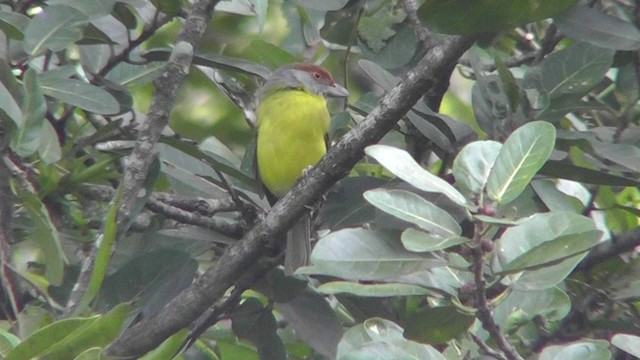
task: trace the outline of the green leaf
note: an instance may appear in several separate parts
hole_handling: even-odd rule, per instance
[[[405,248],[406,249],[413,252],[424,252],[442,250],[457,245],[469,242],[471,241],[467,238],[458,236],[443,237],[423,232],[415,229],[409,228],[402,233],[401,238],[402,243]]]
[[[486,185],[490,171],[503,145],[495,141],[488,140],[486,141],[475,141],[463,147],[454,160],[452,168],[453,174],[456,181],[456,185],[469,190],[472,194],[480,194],[484,189]]]
[[[461,228],[454,218],[445,211],[416,194],[403,190],[376,189],[367,191],[363,195],[366,200],[379,209],[400,219],[414,224],[427,231],[432,232],[443,237],[453,237],[461,234]]]
[[[362,229],[344,229],[330,234],[320,239],[314,248],[311,257],[312,266],[298,269],[298,273],[315,274],[322,274],[341,277],[345,279],[362,280],[382,280],[426,270],[447,265],[444,261],[428,255],[418,254],[406,251],[396,238],[387,233],[370,231]]]
[[[417,341],[426,344],[442,344],[463,334],[472,325],[475,320],[475,316],[471,314],[466,314],[462,313],[453,306],[442,306],[444,307],[427,308],[416,313],[412,313],[408,318],[404,334],[408,339]]]
[[[51,5],[67,5],[76,9],[83,13],[92,20],[98,19],[108,15],[112,12],[116,0],[85,0],[81,1],[73,0],[50,0],[48,3]]]
[[[588,184],[592,184],[616,186],[640,186],[640,182],[636,180],[615,175],[596,170],[578,166],[568,163],[557,161],[549,161],[540,169],[540,174],[551,177],[559,178],[576,181]]]
[[[609,346],[609,342],[605,340],[585,340],[572,343],[560,345],[553,345],[545,347],[538,357],[538,360],[596,360],[611,359],[612,355],[608,348]]]
[[[242,59],[225,56],[217,53],[199,53],[194,55],[193,64],[206,66],[223,70],[238,71],[245,74],[258,76],[266,80],[271,76],[271,70],[265,66],[249,61]],[[168,61],[171,54],[171,49],[153,49],[144,54],[143,57],[149,61]]]
[[[261,359],[286,360],[286,352],[281,339],[277,336],[276,332],[278,328],[277,323],[272,311],[264,307],[258,299],[252,297],[247,299],[231,314],[232,324],[232,328],[235,335],[242,339],[246,339],[252,342],[256,347]]]
[[[532,22],[554,16],[560,13],[576,3],[576,0],[557,0],[551,1],[525,0],[476,0],[472,1],[464,0],[426,0],[418,11],[418,16],[429,28],[439,32],[451,34],[474,34],[499,31],[512,28]]]
[[[29,359],[37,357],[61,341],[70,334],[77,330],[97,321],[100,316],[95,314],[95,316],[83,318],[70,318],[59,320],[36,331],[19,344],[7,355],[6,360],[18,360]]]
[[[151,0],[151,3],[155,6],[157,10],[165,14],[170,17],[174,17],[180,14],[181,8],[181,1],[171,0]]]
[[[101,360],[102,347],[94,347],[84,351],[74,358],[74,360]]]
[[[333,11],[341,9],[348,3],[348,0],[325,0],[321,1],[313,0],[297,0],[298,3],[304,7],[315,10],[326,11]]]
[[[162,75],[166,62],[161,62],[157,61],[155,62],[150,62],[143,65],[138,65],[122,62],[116,66],[106,75],[106,79],[123,86],[132,86],[146,84],[151,82]]]
[[[18,40],[23,40],[24,36],[24,32],[27,25],[30,19],[26,16],[22,14],[15,12],[10,12],[0,11],[0,29],[8,38]]]
[[[371,318],[358,325],[351,327],[344,335],[338,346],[337,360],[361,360],[374,359],[385,360],[408,359],[445,360],[445,357],[438,351],[431,346],[418,343],[404,338],[404,329],[396,324],[388,320],[380,318]]]
[[[640,337],[638,336],[626,334],[615,334],[611,340],[611,344],[631,355],[635,357],[640,358]]]
[[[24,206],[28,211],[33,223],[33,237],[37,242],[38,246],[42,251],[44,255],[45,277],[51,284],[56,286],[61,284],[64,276],[64,265],[67,261],[66,257],[62,249],[60,239],[60,235],[49,214],[49,210],[36,195],[29,192],[24,189],[19,188],[17,193]]]
[[[66,103],[97,114],[108,115],[116,114],[120,112],[120,106],[117,100],[108,92],[99,87],[75,79],[57,78],[48,78],[42,81],[42,92],[46,95]]]
[[[636,26],[632,23],[613,16],[608,15],[597,9],[589,7],[585,5],[576,5],[554,19],[554,24],[557,26],[561,33],[573,39],[590,43],[603,48],[618,50],[634,51],[640,49],[640,32]]]
[[[62,155],[62,151],[59,140],[58,135],[55,129],[51,123],[45,120],[42,131],[39,146],[37,150],[40,157],[44,162],[49,164],[53,164],[57,162],[61,159]]]
[[[124,303],[115,307],[105,314],[100,316],[96,320],[77,329],[42,353],[43,358],[50,360],[65,360],[72,359],[88,349],[96,347],[104,347],[113,341],[120,332],[124,323],[132,309],[131,303]]]
[[[184,341],[189,335],[190,332],[188,328],[183,328],[169,337],[153,350],[140,357],[140,360],[156,360],[173,359],[176,354],[180,351]]]
[[[611,66],[615,52],[614,50],[606,49],[586,43],[578,43],[574,45],[552,53],[545,58],[541,65],[542,69],[541,73],[542,83],[550,98],[557,98],[563,95],[570,94],[578,94],[583,95],[600,82]]]
[[[100,237],[99,246],[93,263],[93,267],[87,288],[83,296],[72,313],[76,315],[84,311],[99,292],[106,273],[113,245],[115,243],[117,235],[117,216],[120,206],[122,198],[122,187],[119,187],[104,220],[103,227],[103,231]]]
[[[25,94],[22,105],[22,120],[15,132],[12,133],[11,140],[11,148],[17,155],[25,157],[34,153],[38,150],[43,133],[46,105],[43,97],[35,70],[30,68],[25,72],[24,81],[24,92]]]
[[[496,242],[497,255],[494,272],[504,271],[504,267],[520,258],[519,263],[508,265],[512,269],[519,267],[539,268],[527,271],[512,279],[515,283],[515,287],[522,290],[537,290],[549,288],[555,286],[565,278],[585,255],[584,250],[593,246],[599,242],[601,238],[599,231],[591,219],[574,213],[564,212],[554,212],[537,214],[521,221],[519,225],[507,229],[501,237]],[[547,252],[537,250],[529,255],[530,251],[540,247],[549,242]]]
[[[300,60],[280,47],[260,39],[252,41],[245,51],[244,54],[247,59],[255,61],[257,64],[261,64],[273,69],[277,68],[283,65],[298,61]]]
[[[29,55],[36,56],[41,55],[45,50],[58,51],[64,50],[67,46],[81,39],[83,34],[82,27],[87,24],[89,19],[81,12],[72,7],[64,5],[52,5],[47,7],[30,20],[25,30],[24,35],[23,48]]]
[[[422,191],[441,193],[454,202],[462,206],[468,206],[465,197],[457,190],[444,180],[429,172],[420,167],[418,163],[405,151],[400,149],[384,145],[371,145],[364,150],[366,154],[376,159],[379,163],[396,176]]]
[[[277,308],[284,318],[295,331],[297,336],[313,347],[315,351],[330,359],[334,359],[338,342],[344,332],[344,328],[334,308],[330,305],[325,296],[320,294],[308,287],[308,288],[290,301],[286,303],[281,303],[277,304]]]
[[[493,316],[498,325],[508,333],[514,332],[516,328],[522,326],[524,321],[531,321],[537,316],[542,316],[547,320],[554,321],[563,319],[571,311],[571,300],[567,294],[557,287],[553,287],[547,289],[535,291],[528,291],[512,290],[502,301],[498,303],[493,312]]]
[[[540,121],[524,124],[511,134],[500,151],[492,167],[487,180],[487,194],[491,199],[503,204],[514,200],[525,188],[539,169],[543,166],[553,149],[555,142],[555,129],[553,125]]]
[[[7,354],[21,342],[20,338],[5,330],[0,330],[0,355],[6,358]]]
[[[552,240],[545,242],[538,246],[534,247],[512,261],[506,264],[502,268],[502,273],[512,273],[524,270],[532,270],[554,264],[558,262],[574,256],[575,255],[586,251],[597,244],[602,236],[602,232],[598,230],[594,230],[584,233],[564,235]]]
[[[322,284],[317,290],[317,291],[323,294],[333,295],[336,294],[350,294],[358,296],[371,297],[413,296],[416,295],[425,295],[432,294],[430,291],[423,287],[414,285],[397,283],[377,284],[362,284],[353,282],[337,281],[333,281]]]

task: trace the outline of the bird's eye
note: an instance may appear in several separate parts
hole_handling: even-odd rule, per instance
[[[322,77],[321,76],[320,73],[316,72],[314,72],[313,75],[314,78],[318,80]]]

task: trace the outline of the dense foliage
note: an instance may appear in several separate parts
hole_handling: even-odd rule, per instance
[[[25,0],[0,2],[0,275],[2,282],[0,352],[5,359],[72,359],[131,358],[156,359],[529,359],[629,359],[640,356],[640,231],[637,224],[640,213],[640,2],[619,0],[445,0],[193,0]],[[296,60],[323,64],[352,94],[347,100],[330,100],[332,152],[271,211],[255,178],[255,93],[274,68]],[[310,208],[318,230],[310,265],[287,278],[282,270],[283,229]]]

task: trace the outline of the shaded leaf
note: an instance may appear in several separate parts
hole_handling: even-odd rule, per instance
[[[454,160],[452,169],[456,182],[456,186],[464,188],[475,194],[480,194],[485,188],[490,171],[503,145],[494,141],[489,140],[485,141],[475,141],[463,147]]]
[[[406,249],[413,252],[424,252],[441,250],[471,241],[467,238],[458,236],[443,237],[423,232],[415,229],[409,228],[402,233],[401,238],[402,243],[405,248]]]
[[[344,335],[338,346],[337,360],[362,360],[371,359],[374,353],[376,359],[383,360],[410,359],[439,360],[445,360],[444,356],[433,347],[405,339],[403,335],[404,329],[396,324],[388,320],[380,318],[371,318],[358,325],[351,327]]]
[[[451,237],[460,235],[461,229],[459,225],[454,218],[445,211],[416,194],[402,190],[396,190],[376,189],[367,191],[363,195],[367,201],[379,209],[400,219],[414,224],[425,230],[444,237]]]
[[[22,120],[15,131],[11,136],[11,148],[18,156],[28,156],[34,153],[38,150],[43,132],[46,106],[44,98],[42,94],[36,73],[36,71],[30,68],[25,72],[24,81],[24,98],[22,104]]]
[[[427,308],[416,313],[412,313],[408,318],[404,334],[407,338],[421,343],[430,344],[441,344],[462,335],[471,326],[475,320],[475,315],[462,313],[453,306],[444,306],[442,307]]]
[[[67,46],[81,39],[83,35],[82,27],[87,24],[89,20],[85,14],[72,7],[64,5],[50,5],[31,19],[27,25],[24,34],[23,48],[29,55],[36,56],[42,54],[45,50],[58,51],[64,50]]]
[[[561,14],[554,19],[554,23],[563,34],[573,39],[590,43],[605,48],[617,50],[624,50],[631,51],[640,49],[640,32],[636,26],[619,18],[608,15],[597,9],[589,7],[585,5],[576,5],[567,11]]]
[[[426,288],[414,285],[397,283],[373,284],[362,284],[353,282],[333,281],[320,285],[317,289],[317,291],[323,294],[350,294],[358,296],[371,297],[383,297],[404,296],[425,295],[432,294]]]
[[[553,345],[545,347],[538,357],[539,360],[594,360],[611,359],[612,355],[608,348],[609,346],[609,342],[605,340],[587,340],[567,344],[557,345]]]
[[[0,11],[0,29],[8,38],[18,40],[23,40],[24,36],[23,34],[26,27],[30,19],[26,16],[22,14],[15,12]]]
[[[494,32],[514,27],[556,15],[567,9],[574,4],[577,0],[559,0],[543,2],[535,0],[512,0],[507,2],[500,0],[477,0],[473,1],[463,0],[427,0],[419,9],[418,14],[421,20],[428,26],[436,31],[451,34],[474,34],[488,32]]]
[[[624,334],[615,334],[611,340],[612,344],[620,349],[633,356],[640,358],[640,338],[639,336]]]
[[[42,81],[42,92],[46,95],[61,101],[88,111],[104,115],[112,115],[120,112],[120,105],[116,99],[108,92],[99,87],[75,79],[57,78],[50,78]]]
[[[413,253],[406,251],[398,240],[387,233],[370,231],[361,229],[344,229],[330,234],[320,239],[314,248],[311,257],[312,266],[298,269],[297,273],[318,274],[323,274],[341,277],[346,279],[363,280],[383,280],[447,265],[444,261],[436,259],[431,256]]]

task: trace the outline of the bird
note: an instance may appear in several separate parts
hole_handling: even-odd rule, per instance
[[[267,199],[271,205],[287,193],[304,171],[317,163],[327,151],[330,117],[325,97],[349,97],[349,91],[334,81],[330,73],[323,67],[309,63],[294,63],[285,65],[275,70],[258,92],[257,121],[257,134],[256,155],[258,176],[264,186]],[[311,249],[310,241],[311,231],[311,222],[309,214],[305,214],[291,229],[287,235],[284,265],[285,274],[290,275],[299,267],[308,265]]]

